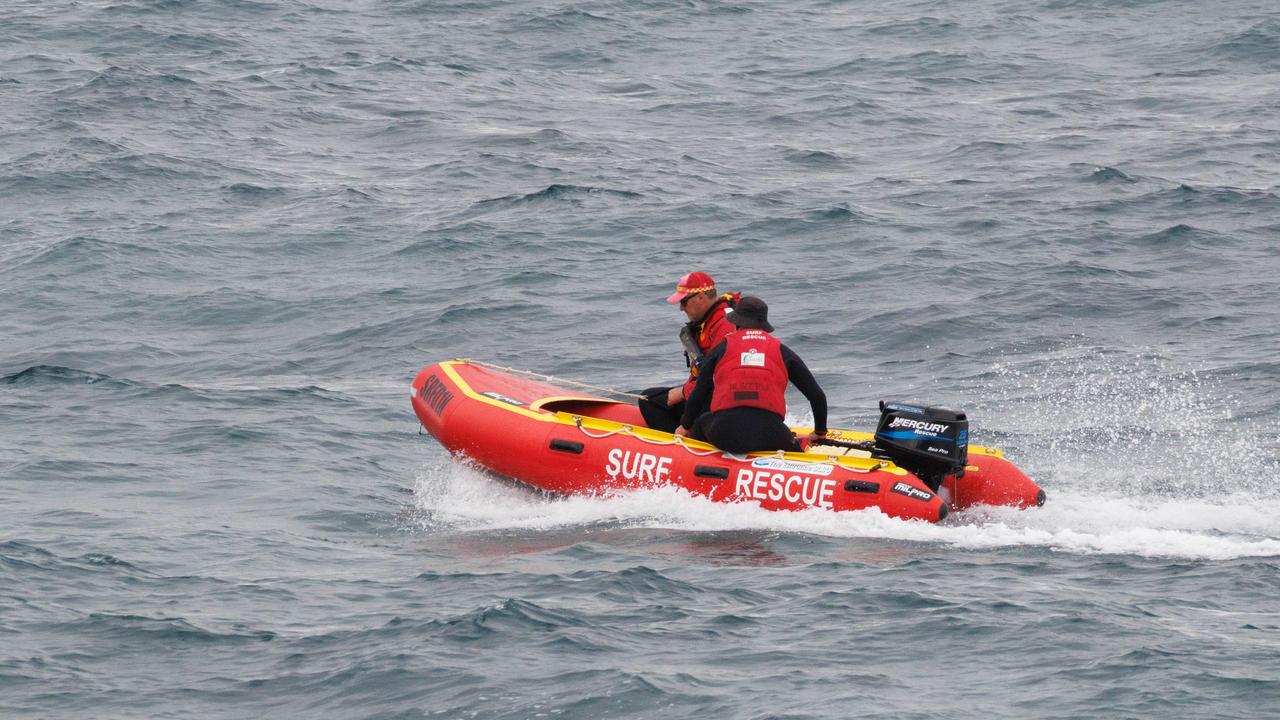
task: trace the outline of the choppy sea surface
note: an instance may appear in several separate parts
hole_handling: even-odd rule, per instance
[[[1280,10],[1271,1],[1107,0],[846,2],[468,0],[9,0],[0,17],[0,718],[1232,718],[1280,716]],[[679,312],[662,299],[693,268],[768,302],[779,336],[804,357],[829,395],[834,426],[869,427],[879,398],[927,401],[966,409],[975,443],[999,446],[1048,491],[1044,508],[971,510],[930,526],[867,513],[771,513],[660,489],[605,498],[549,498],[457,462],[417,429],[407,383],[428,363],[463,356],[626,390],[680,379]]]

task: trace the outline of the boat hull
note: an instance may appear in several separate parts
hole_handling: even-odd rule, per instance
[[[646,428],[635,405],[577,392],[550,383],[467,361],[449,361],[426,367],[412,382],[411,405],[424,428],[450,452],[465,457],[492,472],[551,493],[597,495],[651,487],[674,486],[718,502],[751,502],[769,510],[801,510],[812,508],[842,511],[876,508],[892,517],[937,522],[953,510],[980,504],[1029,506],[1043,502],[1043,492],[1016,467],[991,448],[970,448],[970,464],[962,478],[949,477],[936,494],[909,472],[887,461],[868,457],[776,452],[732,455],[705,443]],[[832,437],[849,440],[869,440],[870,434],[833,429]]]

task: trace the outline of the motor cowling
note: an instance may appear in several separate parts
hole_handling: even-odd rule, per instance
[[[946,475],[961,477],[967,464],[968,422],[964,412],[912,403],[888,402],[881,400],[880,405],[881,414],[875,435],[874,447],[901,467],[915,474],[936,493]]]

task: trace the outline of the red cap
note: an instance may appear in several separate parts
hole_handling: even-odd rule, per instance
[[[710,275],[702,272],[692,272],[683,276],[678,283],[675,292],[666,298],[669,304],[677,304],[685,298],[694,294],[715,289],[715,284]]]

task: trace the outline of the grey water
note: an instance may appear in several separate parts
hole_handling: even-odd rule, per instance
[[[1280,12],[1273,3],[1160,0],[665,1],[463,0],[12,0],[0,6],[0,718],[1232,718],[1280,716],[1280,288]],[[967,410],[975,443],[998,446],[1048,491],[1043,509],[974,509],[930,526],[867,513],[770,513],[658,489],[609,497],[548,498],[454,460],[419,429],[408,403],[409,379],[429,363],[461,356],[626,390],[680,379],[679,311],[662,302],[682,273],[709,271],[722,289],[765,297],[780,337],[803,356],[829,395],[833,426],[868,427],[880,398],[935,402]]]

